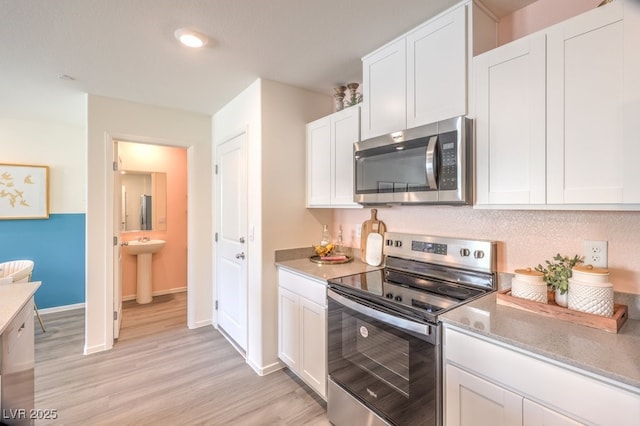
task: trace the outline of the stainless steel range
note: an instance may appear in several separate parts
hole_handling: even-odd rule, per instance
[[[377,425],[442,425],[442,350],[440,314],[496,289],[496,243],[491,241],[467,240],[399,233],[385,233],[385,249],[386,263],[383,269],[329,280],[328,299],[328,362],[329,378],[328,413],[330,421],[337,426],[358,424]]]

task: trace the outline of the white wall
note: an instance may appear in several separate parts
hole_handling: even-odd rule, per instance
[[[332,209],[306,209],[306,127],[307,123],[327,115],[333,111],[332,97],[311,92],[268,80],[263,80],[262,109],[263,146],[262,155],[262,220],[263,260],[261,272],[263,298],[262,341],[263,355],[262,363],[263,368],[275,365],[278,361],[277,354],[278,294],[277,271],[274,264],[274,252],[279,249],[288,248],[308,247],[319,242],[322,232],[322,224],[332,224],[333,218]]]
[[[0,142],[1,162],[6,163],[44,165],[49,166],[50,213],[84,213],[86,209],[86,169],[85,164],[86,152],[85,139],[86,131],[84,127],[49,121],[30,121],[7,118],[0,118]]]
[[[255,227],[255,239],[248,242],[248,331],[247,362],[261,375],[280,367],[277,357],[277,284],[274,256],[275,249],[309,246],[320,237],[322,223],[331,222],[331,210],[313,212],[304,208],[305,187],[305,124],[331,112],[332,106],[330,97],[266,80],[257,80],[217,113],[213,116],[214,142],[215,146],[246,130],[248,134],[248,225]]]
[[[113,223],[111,166],[113,159],[111,138],[117,138],[138,142],[147,142],[188,148],[188,285],[188,327],[193,328],[211,323],[212,310],[211,273],[212,231],[211,196],[211,127],[210,116],[90,95],[88,99],[87,156],[88,176],[87,199],[87,255],[85,353],[91,353],[111,348],[113,340],[112,319],[113,301],[113,255],[112,251]]]

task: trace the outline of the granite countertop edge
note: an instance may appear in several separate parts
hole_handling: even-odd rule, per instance
[[[605,378],[605,382],[613,382],[630,391],[640,395],[640,320],[628,319],[617,334],[546,317],[506,306],[497,305],[495,292],[446,312],[439,317],[442,322],[468,331],[479,336],[523,350],[543,360],[587,374],[597,379]]]
[[[41,284],[41,282],[28,282],[26,283],[16,283],[0,285],[0,334],[4,333],[11,322],[34,294]]]

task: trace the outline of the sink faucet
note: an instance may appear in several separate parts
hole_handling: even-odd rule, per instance
[[[150,240],[149,236],[145,236],[147,235],[143,236],[140,236],[138,239],[139,242],[146,242],[150,241]]]

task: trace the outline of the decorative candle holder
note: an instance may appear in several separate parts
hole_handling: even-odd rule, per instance
[[[351,83],[347,84],[347,86],[348,90],[349,88],[350,93],[349,97],[346,103],[346,106],[353,106],[361,102],[362,102],[362,94],[361,94],[357,92],[357,88],[359,87],[359,83]]]
[[[344,107],[344,99],[346,95],[345,91],[347,90],[347,86],[338,86],[334,88],[335,93],[334,98],[335,110],[337,111],[341,111]]]

